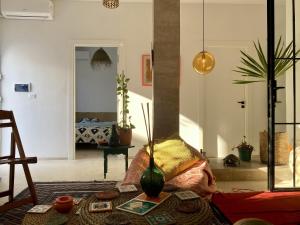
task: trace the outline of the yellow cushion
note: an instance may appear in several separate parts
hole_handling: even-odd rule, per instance
[[[166,181],[171,179],[182,172],[190,167],[202,158],[199,153],[188,146],[181,140],[167,140],[154,145],[154,158],[156,166],[164,173]],[[150,149],[148,147],[146,152],[150,153]]]

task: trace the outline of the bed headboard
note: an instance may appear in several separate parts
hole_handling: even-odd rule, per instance
[[[76,122],[80,122],[83,118],[96,118],[100,120],[98,121],[117,121],[117,112],[76,112]]]

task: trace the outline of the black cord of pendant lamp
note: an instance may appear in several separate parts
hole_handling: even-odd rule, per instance
[[[202,51],[200,52],[194,57],[193,62],[193,67],[194,71],[202,75],[205,75],[211,72],[213,69],[215,65],[215,59],[213,55],[205,50],[205,11],[204,6],[205,8],[204,0],[202,0],[202,26]]]

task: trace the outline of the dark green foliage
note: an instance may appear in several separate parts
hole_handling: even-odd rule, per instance
[[[129,116],[129,110],[128,106],[129,102],[128,87],[128,82],[131,80],[125,76],[124,71],[123,73],[118,75],[117,78],[117,96],[118,94],[121,98],[121,104],[122,110],[120,111],[121,115],[121,120],[119,123],[119,127],[125,129],[135,128],[135,127],[131,122],[131,116]]]
[[[257,59],[256,59],[243,51],[240,51],[242,55],[241,60],[243,66],[239,66],[234,71],[241,74],[242,76],[247,78],[244,80],[234,80],[233,83],[236,84],[245,84],[257,82],[263,82],[267,81],[268,71],[268,66],[266,57],[263,51],[259,40],[256,44],[254,41],[254,45],[256,52]],[[275,54],[275,73],[274,75],[276,79],[282,75],[284,75],[287,70],[292,67],[294,61],[290,60],[285,60],[285,58],[293,58],[293,48],[292,41],[286,48],[284,43],[280,37],[277,43]],[[300,50],[297,50],[295,57],[299,56]],[[250,78],[250,80],[247,79]]]

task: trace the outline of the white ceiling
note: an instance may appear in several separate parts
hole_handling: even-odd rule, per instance
[[[238,4],[266,4],[267,0],[205,0],[205,3],[213,3]],[[122,2],[127,3],[131,2],[138,3],[146,3],[153,2],[153,0],[119,0],[121,4]],[[182,4],[183,3],[202,3],[202,0],[180,0]],[[69,0],[72,1],[79,1],[92,2],[101,1],[99,0]]]

